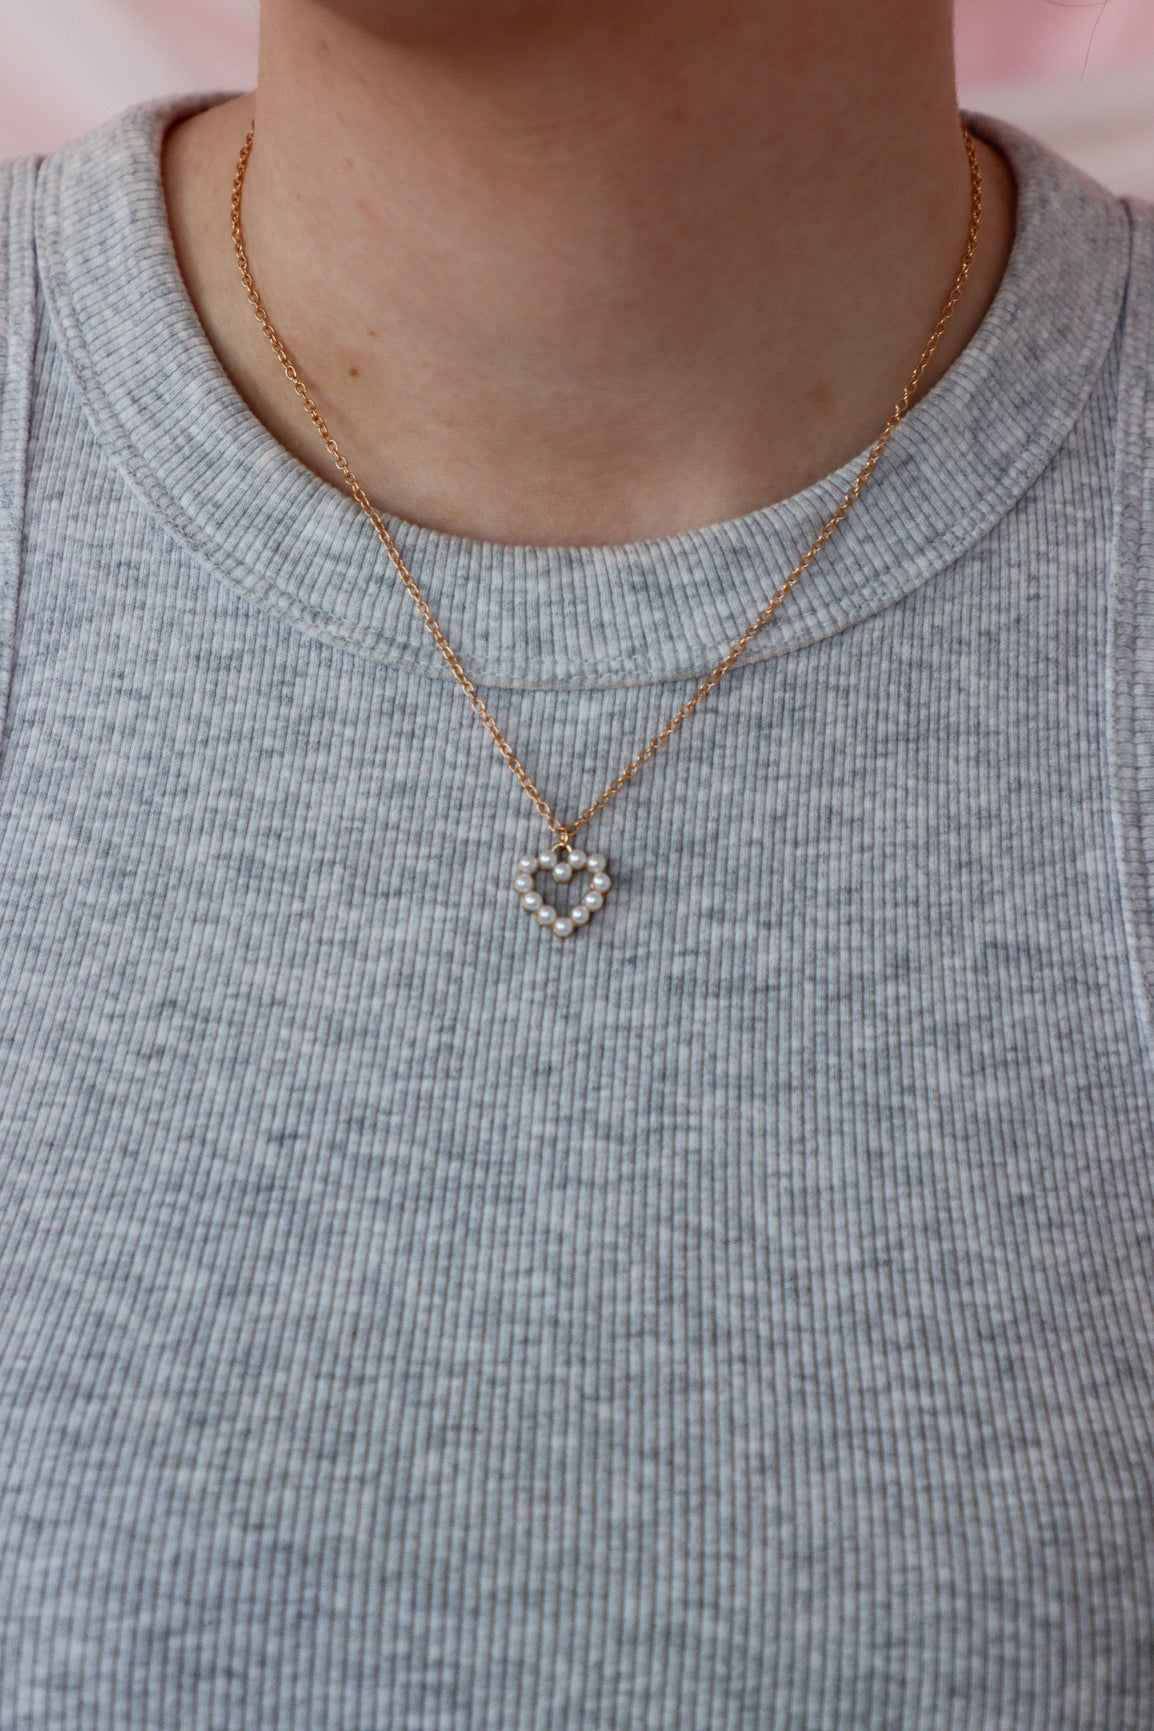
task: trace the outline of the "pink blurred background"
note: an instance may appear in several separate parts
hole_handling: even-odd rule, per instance
[[[257,0],[0,0],[0,157],[50,149],[139,99],[180,90],[229,90],[251,86],[254,74]],[[957,0],[959,67],[966,105],[1003,115],[1050,141],[1111,186],[1154,198],[1154,0]]]

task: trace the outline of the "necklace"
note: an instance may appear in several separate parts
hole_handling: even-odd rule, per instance
[[[982,176],[972,137],[963,122],[962,131],[971,175],[971,209],[969,227],[958,274],[927,342],[893,410],[841,502],[779,588],[727,652],[677,710],[606,788],[570,822],[562,822],[537,788],[497,724],[440,627],[381,516],[350,467],[270,317],[254,281],[242,229],[242,197],[256,127],[250,127],[237,162],[231,196],[231,232],[240,275],[252,309],[281,366],[356,503],[366,515],[446,663],[506,763],[555,839],[548,848],[519,858],[512,887],[525,911],[557,937],[566,937],[587,923],[603,905],[611,884],[606,856],[573,846],[577,833],[651,760],[727,673],[826,545],[855,504],[905,414],[959,302],[971,272],[982,220]],[[588,874],[589,886],[574,905],[563,912],[547,902],[535,885],[539,873],[563,886],[583,871]]]

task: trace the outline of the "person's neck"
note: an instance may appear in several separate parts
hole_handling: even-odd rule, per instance
[[[269,310],[359,478],[382,509],[426,526],[502,542],[592,544],[664,535],[745,513],[793,493],[865,448],[880,429],[925,341],[957,271],[969,217],[969,179],[954,97],[948,5],[892,0],[881,11],[858,0],[632,0],[549,0],[497,27],[410,39],[371,32],[307,0],[265,0],[254,150],[245,191],[244,224],[255,278]],[[337,477],[245,301],[227,233],[229,186],[254,99],[244,97],[175,127],[166,145],[166,189],[179,259],[200,318],[239,390],[277,437],[319,474]],[[983,145],[987,216],[972,281],[925,384],[928,389],[967,343],[997,287],[1012,237],[1013,186],[1003,160]]]

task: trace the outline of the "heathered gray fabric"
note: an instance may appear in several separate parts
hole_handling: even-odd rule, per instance
[[[1154,1697],[1154,211],[1123,205],[1015,131],[989,123],[1021,178],[1019,234],[1007,279],[969,350],[907,422],[854,515],[726,683],[587,833],[609,856],[617,887],[589,929],[559,942],[518,909],[512,862],[548,838],[444,668],[355,506],[294,462],[247,412],[213,358],[175,272],[155,163],[165,109],[147,108],[45,162],[7,172],[0,550],[7,704],[0,801],[0,1731],[716,1731],[1151,1731]],[[625,550],[486,547],[397,525],[428,596],[535,777],[567,813],[594,794],[758,611],[844,486],[847,472],[744,520]]]

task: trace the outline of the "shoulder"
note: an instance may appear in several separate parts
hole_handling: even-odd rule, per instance
[[[1154,204],[1133,197],[1122,201],[1128,222],[1129,252],[1125,299],[1116,347],[1117,385],[1114,443],[1111,555],[1106,579],[1107,615],[1105,702],[1108,710],[1107,742],[1115,811],[1115,841],[1127,932],[1140,1011],[1154,1063]]]

